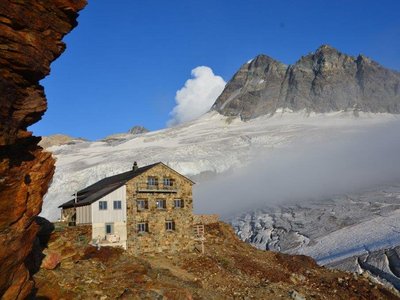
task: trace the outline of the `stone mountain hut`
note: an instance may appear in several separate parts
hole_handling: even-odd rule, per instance
[[[160,162],[139,168],[135,162],[132,169],[127,172],[105,178],[77,192],[73,199],[61,205],[62,210],[61,217],[62,221],[79,225],[92,225],[92,243],[111,246],[120,246],[135,255],[143,253],[156,252],[175,252],[183,250],[193,250],[196,242],[199,238],[199,227],[194,231],[194,223],[192,189],[193,181]]]

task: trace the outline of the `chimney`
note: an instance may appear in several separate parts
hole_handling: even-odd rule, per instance
[[[138,168],[137,162],[135,160],[132,168],[133,171],[136,171]]]

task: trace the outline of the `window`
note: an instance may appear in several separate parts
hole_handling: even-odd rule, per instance
[[[138,222],[137,229],[138,233],[149,232],[148,227],[148,222],[140,222],[139,224]]]
[[[158,178],[153,176],[149,176],[147,180],[147,183],[148,187],[154,187],[158,185]]]
[[[159,209],[166,209],[166,200],[164,199],[159,199],[157,200],[156,201],[156,208]]]
[[[106,234],[113,234],[114,232],[114,228],[113,223],[108,223],[104,226],[107,226],[105,227],[106,231]]]
[[[174,208],[182,208],[184,207],[184,203],[183,200],[179,199],[175,199],[174,202]]]
[[[114,200],[116,201],[113,201],[113,206],[114,210],[121,210],[122,208],[122,201],[118,200]]]
[[[174,231],[175,229],[175,222],[171,220],[167,220],[169,221],[166,221],[165,225],[165,229],[168,231]]]
[[[148,209],[148,200],[143,199],[139,199],[138,201],[137,199],[137,209],[139,210],[143,210]]]
[[[173,179],[165,177],[164,179],[163,177],[163,186],[166,187],[172,187],[173,185]]]
[[[107,210],[107,201],[99,201],[99,210]]]

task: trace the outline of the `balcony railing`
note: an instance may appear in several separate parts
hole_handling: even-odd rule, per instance
[[[161,183],[155,184],[150,184],[146,182],[142,182],[144,183],[137,183],[137,185],[136,187],[138,192],[149,192],[168,193],[176,193],[178,190],[176,184],[170,185],[165,185]]]

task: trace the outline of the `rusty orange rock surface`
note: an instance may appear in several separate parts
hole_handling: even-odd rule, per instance
[[[60,264],[62,256],[57,252],[51,251],[52,252],[48,252],[45,258],[43,259],[41,267],[48,270],[52,270],[54,269]]]
[[[34,221],[35,216],[41,212],[42,198],[46,192],[54,171],[54,160],[49,153],[45,152],[37,145],[40,139],[33,136],[26,128],[39,120],[48,107],[43,88],[38,82],[50,73],[50,65],[66,48],[61,39],[77,25],[78,11],[86,5],[86,0],[27,0],[23,1],[13,0],[0,1],[0,271],[0,297],[7,299],[23,299],[30,293],[33,286],[29,272],[25,266],[25,260],[31,250],[38,228]]]

